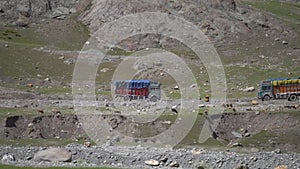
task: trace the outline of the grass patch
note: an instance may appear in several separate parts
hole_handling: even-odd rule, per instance
[[[108,55],[125,56],[128,56],[134,53],[135,52],[127,51],[126,50],[116,47],[113,48],[110,48],[112,49],[108,51],[107,54]]]
[[[64,146],[75,142],[75,143],[79,144],[83,144],[84,141],[82,140],[77,141],[65,139],[15,139],[11,140],[5,139],[0,139],[0,145],[12,146],[21,147],[30,145],[31,146]]]
[[[46,43],[38,39],[37,34],[36,36],[34,28],[29,28],[11,27],[0,27],[0,40],[1,40],[10,44],[11,45],[19,45],[29,47],[37,47],[45,45]]]
[[[44,110],[44,114],[42,115],[39,113],[38,113],[37,109],[21,107],[23,108],[6,108],[0,107],[0,118],[2,117],[19,116],[42,116],[53,115],[53,113],[51,112],[53,108],[49,107],[48,107],[42,110]],[[75,114],[74,110],[66,108],[59,108],[60,111],[65,115],[71,115]]]
[[[51,94],[66,93],[70,93],[71,95],[72,91],[72,88],[68,87],[55,87],[51,88],[38,88],[40,89],[36,90],[42,94]]]
[[[248,138],[244,138],[239,142],[244,146],[249,147],[253,147],[262,148],[267,151],[271,151],[273,150],[281,147],[285,147],[285,148],[281,150],[288,152],[290,151],[295,152],[300,152],[300,145],[299,138],[300,140],[300,135],[298,131],[294,131],[290,130],[285,132],[267,131],[263,131],[252,136]]]
[[[4,117],[15,116],[23,115],[30,116],[37,115],[37,112],[35,110],[27,108],[2,108],[1,106],[0,111],[0,117]]]
[[[264,11],[270,12],[276,16],[277,17],[292,25],[292,26],[296,26],[300,24],[300,5],[298,4],[289,3],[285,2],[281,2],[277,0],[270,0],[268,1],[253,1],[249,2],[249,0],[247,3],[259,9],[266,10]]]
[[[298,32],[298,35],[300,35],[300,29],[299,31],[300,25],[300,5],[298,4],[291,3],[287,2],[282,2],[278,0],[270,0],[266,1],[244,1],[244,3],[254,6],[256,8],[260,9],[264,11],[269,12],[275,16],[277,18],[283,21],[289,26],[293,28],[294,30]],[[299,47],[300,42],[299,38],[295,38],[294,42],[293,43],[298,49]]]
[[[225,146],[217,140],[210,138],[203,143],[199,144],[201,143],[198,142],[201,131],[203,125],[205,120],[203,115],[198,115],[193,127],[192,128],[188,134],[177,146],[177,147],[181,148],[179,147],[193,146],[211,148],[221,148]],[[199,113],[201,114],[200,110]]]

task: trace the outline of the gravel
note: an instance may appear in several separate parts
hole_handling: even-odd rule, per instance
[[[162,148],[133,146],[109,146],[105,147],[95,146],[87,147],[83,145],[75,144],[70,144],[64,147],[72,153],[72,162],[40,162],[33,159],[34,154],[41,150],[45,149],[45,147],[18,147],[0,146],[1,158],[7,154],[13,154],[15,160],[7,163],[20,166],[40,166],[44,167],[51,166],[66,166],[70,167],[81,166],[105,166],[131,168],[198,168],[202,167],[227,169],[240,167],[243,166],[247,166],[250,168],[274,168],[281,165],[286,165],[290,169],[295,169],[300,168],[300,154],[294,153],[288,154],[284,154],[273,152],[242,153],[227,151],[216,151],[205,149],[180,149]],[[152,166],[144,162],[148,160],[160,161],[158,166]]]

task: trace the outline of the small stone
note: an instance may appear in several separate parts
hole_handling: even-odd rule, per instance
[[[252,111],[252,108],[250,107],[245,109],[247,110],[245,111]]]
[[[84,146],[89,147],[91,147],[91,142],[87,141],[85,143],[84,141]]]
[[[29,83],[25,85],[28,87],[33,87],[33,84]]]
[[[287,41],[283,40],[282,43],[283,45],[287,45],[289,43]]]
[[[245,136],[246,137],[250,137],[252,135],[249,133],[245,133],[244,137]]]
[[[244,89],[242,89],[242,91],[247,92],[251,92],[255,91],[255,87],[248,87]]]
[[[192,154],[194,155],[198,155],[202,153],[201,152],[200,150],[194,150],[196,149],[192,150]]]
[[[76,8],[71,8],[69,12],[72,13],[76,13],[77,12]]]
[[[21,27],[27,27],[30,23],[30,19],[21,15],[20,15],[16,22],[17,25]]]
[[[32,156],[28,156],[24,159],[27,160],[28,160],[28,161],[32,159]]]
[[[232,144],[233,147],[237,147],[242,146],[241,143],[237,142],[236,142]]]
[[[162,162],[166,163],[168,160],[168,158],[166,157],[162,157],[162,158],[158,160],[161,162]]]
[[[109,68],[104,68],[100,70],[100,72],[105,73],[109,71]]]
[[[74,64],[75,63],[74,59],[70,58],[64,61],[64,63],[68,65]]]
[[[273,152],[277,154],[280,154],[281,153],[281,149],[275,149]]]
[[[179,90],[179,86],[176,85],[173,89],[175,90]]]
[[[237,138],[242,138],[242,134],[238,133],[239,132],[232,131],[231,133]]]
[[[46,78],[43,80],[50,82],[52,80],[50,78]]]
[[[27,127],[30,128],[31,128],[35,125],[33,123],[29,123]]]
[[[258,105],[259,104],[258,101],[254,100],[252,100],[251,103],[253,105]]]
[[[281,165],[274,168],[275,169],[288,169],[288,166],[284,165]]]
[[[192,88],[198,87],[197,86],[197,84],[193,84],[189,87]]]
[[[65,56],[62,56],[57,59],[61,60],[64,60],[65,58]]]
[[[160,165],[159,161],[152,159],[148,160],[146,160],[145,163],[146,164],[150,166],[159,166]]]
[[[161,123],[170,125],[172,122],[170,121],[164,121]]]
[[[16,160],[15,159],[15,158],[13,154],[6,154],[2,157],[2,161],[1,159],[2,163],[8,163]]]
[[[173,163],[172,161],[169,165],[169,167],[179,167],[179,162],[178,164],[175,160]]]
[[[205,104],[201,104],[197,106],[200,108],[204,108],[205,106]]]
[[[4,47],[7,48],[10,46],[8,44],[4,44]]]
[[[41,114],[45,113],[44,112],[44,111],[45,110],[41,109],[36,110]]]

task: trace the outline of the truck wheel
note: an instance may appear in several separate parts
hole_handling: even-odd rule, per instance
[[[263,97],[262,101],[267,101],[271,100],[271,97],[268,95],[267,95]]]
[[[289,101],[297,101],[298,99],[296,95],[292,95],[289,97]]]

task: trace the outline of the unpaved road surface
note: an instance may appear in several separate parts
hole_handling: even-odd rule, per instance
[[[180,149],[156,148],[148,148],[136,146],[137,147],[129,147],[111,146],[103,147],[93,146],[89,148],[81,145],[73,144],[69,144],[65,148],[72,152],[72,161],[68,163],[61,163],[39,162],[32,159],[34,153],[45,148],[41,147],[0,147],[1,155],[8,153],[14,154],[16,161],[10,162],[13,164],[23,166],[51,166],[55,165],[60,166],[67,166],[71,167],[76,166],[106,166],[130,168],[177,168],[175,167],[169,167],[174,163],[179,168],[192,168],[203,167],[227,169],[235,168],[243,166],[247,166],[252,169],[274,168],[281,165],[286,165],[290,169],[296,169],[300,168],[300,154],[279,154],[274,152],[244,153],[239,153],[227,151],[214,151],[203,149]],[[152,166],[145,164],[145,161],[151,159],[159,161],[158,166]]]

